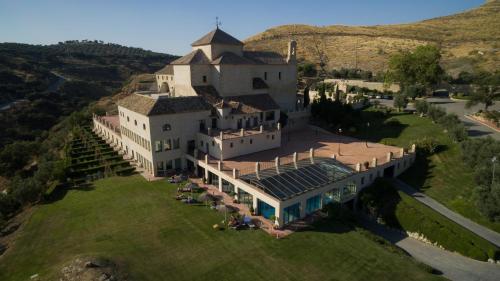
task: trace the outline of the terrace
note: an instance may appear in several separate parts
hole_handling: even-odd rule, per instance
[[[108,128],[112,130],[119,135],[121,134],[120,131],[120,127],[119,116],[117,115],[102,116],[94,115],[94,119]]]
[[[281,146],[275,148],[231,158],[222,161],[209,155],[198,153],[198,159],[203,161],[211,167],[233,178],[237,178],[253,186],[257,189],[281,201],[285,201],[305,193],[343,180],[358,172],[363,172],[373,168],[382,166],[404,155],[405,151],[401,148],[381,144],[362,141],[350,137],[332,134],[319,128],[311,127],[305,130],[283,134],[281,138]],[[331,196],[334,201],[345,201],[357,192],[355,184],[352,189],[349,184],[333,190]]]
[[[322,129],[309,128],[299,131],[287,133],[283,133],[280,147],[259,152],[240,156],[223,160],[224,168],[231,170],[235,168],[240,176],[253,173],[255,169],[256,162],[259,162],[262,170],[275,167],[277,157],[280,165],[294,162],[293,161],[294,154],[296,154],[296,159],[301,160],[310,158],[312,148],[313,157],[334,158],[340,163],[352,169],[356,169],[357,164],[367,163],[372,163],[376,159],[378,165],[388,162],[388,152],[392,155],[399,155],[403,152],[401,148],[375,143],[362,141],[354,138],[333,134],[322,130]],[[362,164],[361,170],[367,169]]]

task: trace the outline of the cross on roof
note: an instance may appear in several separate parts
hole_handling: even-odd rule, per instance
[[[222,22],[220,21],[218,16],[216,16],[216,20],[215,25],[216,23],[216,29],[219,29],[219,26],[222,25]]]

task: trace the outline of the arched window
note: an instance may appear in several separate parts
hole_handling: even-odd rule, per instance
[[[163,131],[170,131],[171,129],[171,125],[169,124],[164,124],[162,128]]]

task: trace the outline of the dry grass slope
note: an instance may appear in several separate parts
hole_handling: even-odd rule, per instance
[[[287,25],[275,27],[246,39],[247,49],[258,50],[270,49],[283,53],[286,49],[286,43],[292,38],[298,41],[298,57],[313,62],[318,62],[320,53],[324,53],[328,59],[328,68],[351,67],[356,67],[356,48],[357,50],[357,66],[362,69],[371,70],[375,72],[386,69],[389,56],[397,51],[412,49],[419,45],[426,44],[435,44],[442,47],[444,67],[452,74],[456,74],[462,70],[471,71],[477,68],[481,68],[492,71],[498,68],[499,62],[500,28],[500,0],[492,0],[487,2],[479,7],[462,13],[406,24],[366,26],[346,26],[336,25],[321,27],[302,25]]]

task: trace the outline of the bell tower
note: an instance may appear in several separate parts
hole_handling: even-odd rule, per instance
[[[290,40],[288,44],[287,62],[288,63],[296,63],[296,48],[297,44],[295,40]]]

